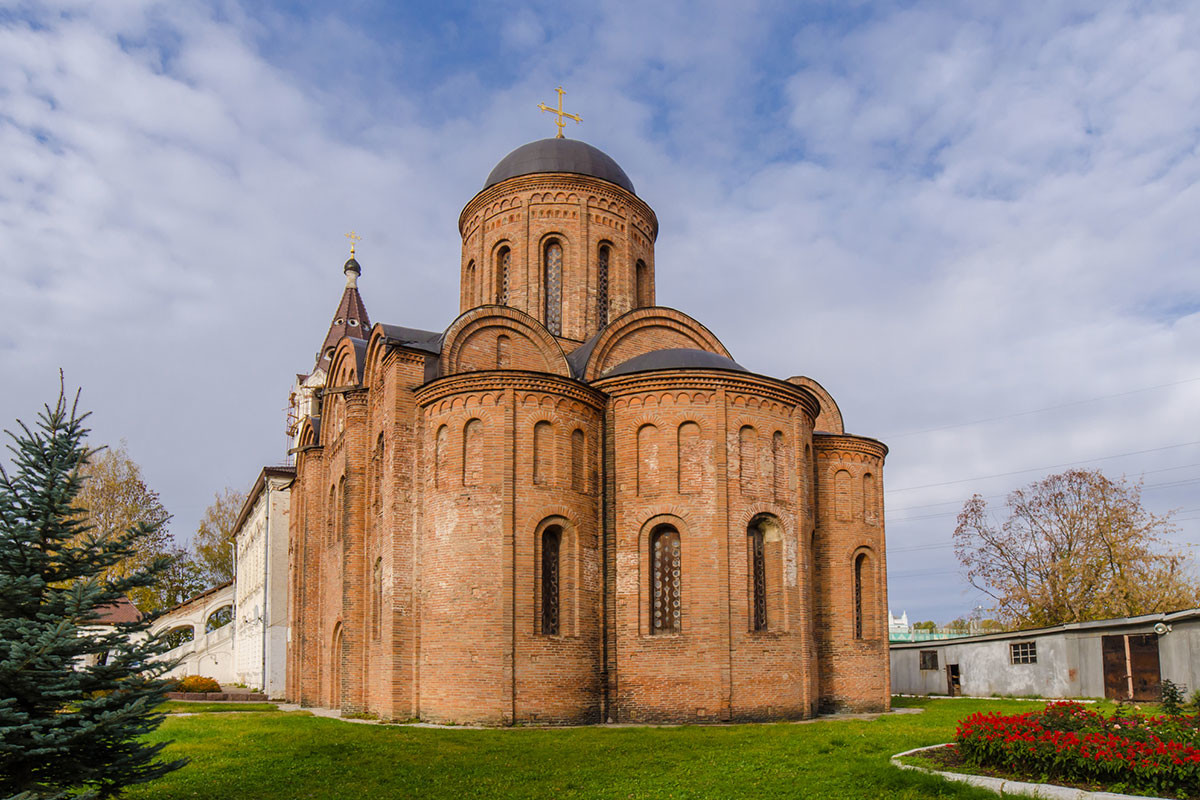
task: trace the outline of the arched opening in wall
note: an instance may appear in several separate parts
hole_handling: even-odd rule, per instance
[[[637,260],[635,268],[635,298],[637,307],[646,307],[651,306],[649,286],[649,273],[647,265],[641,260]]]
[[[472,307],[478,305],[478,290],[475,261],[470,260],[467,265],[465,273],[464,284],[464,290],[468,307]]]
[[[384,435],[381,431],[377,437],[373,460],[372,481],[372,496],[371,500],[372,508],[377,517],[382,513],[382,482],[384,473],[385,449]]]
[[[788,478],[789,474],[787,462],[787,453],[784,436],[781,431],[776,431],[772,438],[772,479],[773,495],[776,502],[786,502],[788,494]]]
[[[205,632],[210,633],[230,623],[233,618],[233,605],[225,605],[212,612],[206,619],[205,624]]]
[[[571,441],[571,487],[574,492],[587,492],[586,465],[586,440],[584,432],[577,428],[572,432]]]
[[[168,647],[172,649],[194,641],[195,633],[193,626],[189,625],[184,625],[173,628],[162,635],[163,640],[167,643]]]
[[[562,334],[562,289],[563,267],[563,247],[557,239],[551,239],[544,245],[544,271],[543,280],[545,304],[545,312],[544,316],[546,328],[553,334],[557,336]]]
[[[772,514],[759,514],[752,518],[747,528],[747,587],[749,630],[758,632],[786,630],[786,602],[784,574],[784,540],[782,523]]]
[[[495,278],[494,294],[496,303],[503,305],[509,305],[510,293],[511,249],[507,246],[502,246],[496,251],[494,272]]]
[[[341,709],[342,683],[343,643],[342,625],[339,621],[335,626],[331,642],[329,659],[330,663],[329,673],[330,677],[329,696],[330,707],[334,709]]]
[[[659,460],[657,428],[654,424],[644,424],[637,430],[637,491],[639,495],[650,493],[658,489]]]
[[[804,452],[805,466],[805,488],[807,515],[809,524],[815,526],[817,485],[816,480],[816,466],[813,459],[811,446],[806,443]]]
[[[834,477],[834,509],[836,520],[845,522],[852,520],[852,477],[849,471],[843,469],[837,471]]]
[[[544,529],[541,535],[540,591],[540,632],[544,635],[560,635],[560,593],[561,563],[563,531],[559,525],[551,525]]]
[[[597,328],[603,328],[608,324],[609,302],[609,269],[611,254],[611,248],[606,244],[602,243],[598,249],[597,260],[597,305],[596,310]]]
[[[853,566],[854,608],[854,635],[856,639],[877,639],[881,613],[877,603],[879,585],[876,577],[874,559],[869,550],[864,549],[855,554]]]
[[[758,477],[757,472],[758,461],[757,442],[757,433],[754,427],[747,425],[740,428],[739,433],[739,466],[740,488],[742,495],[754,496]]]
[[[436,488],[446,488],[449,484],[448,462],[449,450],[449,426],[441,425],[438,429],[435,437],[434,460],[434,482]]]
[[[535,423],[533,431],[533,484],[538,485],[546,485],[550,483],[553,472],[553,452],[554,448],[553,427],[550,422],[543,420]]]
[[[463,430],[462,485],[467,488],[481,485],[483,472],[483,423],[477,418],[473,418],[466,423]]]
[[[337,489],[336,485],[331,485],[329,492],[328,503],[326,510],[327,517],[326,522],[326,544],[331,546],[337,537],[336,528],[338,516],[337,509]]]
[[[337,518],[336,537],[339,542],[344,538],[348,525],[347,525],[349,513],[347,501],[347,488],[345,476],[339,478],[337,504]]]
[[[511,354],[511,340],[509,336],[501,334],[497,337],[496,348],[496,369],[504,369],[510,367]]]
[[[699,493],[702,489],[705,458],[700,426],[693,421],[686,421],[679,426],[677,433],[678,483],[678,493],[683,494]]]
[[[876,480],[874,475],[868,472],[863,475],[863,514],[864,522],[868,525],[875,525],[877,522],[877,506],[878,500]]]
[[[377,557],[374,563],[372,574],[371,626],[373,638],[380,639],[382,609],[382,587],[383,583],[382,574],[382,557]]]
[[[650,631],[652,635],[679,633],[682,628],[682,567],[680,537],[676,528],[667,524],[656,526],[650,536],[650,582],[649,591]]]

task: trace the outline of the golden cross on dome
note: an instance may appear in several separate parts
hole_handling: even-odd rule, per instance
[[[558,96],[558,105],[557,109],[547,106],[543,103],[538,103],[538,109],[544,112],[548,111],[555,114],[558,131],[556,138],[564,138],[563,130],[565,125],[564,118],[568,118],[573,120],[577,123],[581,123],[582,119],[578,116],[564,111],[562,107],[562,99],[565,92],[561,86],[556,89]]]
[[[351,257],[353,258],[355,254],[355,244],[364,238],[358,235],[353,231],[343,235],[351,241],[350,252]]]

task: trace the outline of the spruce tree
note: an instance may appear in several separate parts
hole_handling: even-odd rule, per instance
[[[78,394],[71,405],[61,390],[55,407],[45,406],[33,428],[18,421],[19,431],[11,434],[12,472],[0,468],[0,797],[43,798],[107,798],[116,796],[124,786],[151,780],[183,765],[184,761],[164,762],[157,757],[165,744],[147,744],[142,737],[160,724],[165,715],[155,711],[170,683],[161,676],[171,665],[155,658],[168,649],[163,640],[149,635],[150,619],[97,628],[101,612],[134,588],[150,585],[169,559],[160,559],[141,572],[105,580],[104,570],[131,554],[141,540],[155,534],[154,526],[143,523],[117,534],[102,536],[89,527],[75,501],[84,483],[80,473],[91,452],[85,445],[87,414],[78,413]]]

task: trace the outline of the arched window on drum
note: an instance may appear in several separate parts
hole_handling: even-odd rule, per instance
[[[544,272],[545,326],[554,335],[562,335],[562,291],[563,269],[563,248],[559,240],[550,240],[544,247]]]

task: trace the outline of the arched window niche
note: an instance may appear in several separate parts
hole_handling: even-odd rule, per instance
[[[532,441],[533,459],[532,477],[534,485],[546,485],[550,483],[554,468],[554,444],[553,425],[549,421],[541,420],[534,424]]]
[[[650,298],[649,269],[643,260],[637,260],[635,268],[635,293],[636,307],[649,307],[651,304]]]
[[[540,626],[542,634],[556,636],[560,634],[560,577],[562,530],[561,526],[553,525],[544,528],[541,537],[541,604]]]
[[[663,523],[655,526],[649,534],[648,603],[648,626],[650,635],[665,635],[682,633],[683,625],[682,582],[683,584],[681,538],[678,530],[674,525]]]
[[[376,557],[374,564],[372,578],[371,628],[373,639],[379,639],[381,634],[382,600],[382,589],[383,585],[382,570],[382,557]]]
[[[465,273],[464,288],[468,307],[472,307],[478,305],[478,289],[476,272],[476,268],[474,260],[470,260],[467,265]]]
[[[611,255],[611,247],[606,243],[601,243],[597,252],[597,277],[596,310],[597,328],[603,328],[608,324],[609,302],[609,275]]]
[[[477,418],[473,418],[466,423],[463,428],[462,463],[462,487],[472,487],[482,485],[483,475],[483,423]]]
[[[534,531],[535,557],[534,605],[536,617],[534,627],[535,633],[544,636],[573,636],[576,632],[576,617],[578,582],[578,558],[574,527],[565,517],[555,516],[543,520]]]
[[[753,517],[747,527],[747,596],[748,630],[755,632],[779,632],[787,629],[786,619],[787,615],[784,573],[784,538],[782,525],[776,516],[763,513]]]
[[[556,336],[562,335],[562,291],[563,269],[563,248],[559,239],[550,239],[544,245],[543,254],[545,314],[545,327]]]
[[[876,578],[876,568],[874,555],[869,548],[860,548],[855,554],[853,560],[853,630],[855,640],[871,640],[879,637],[881,611],[878,607],[878,582]]]
[[[494,291],[496,304],[509,305],[510,295],[511,249],[506,245],[496,249],[494,275],[495,284]]]

